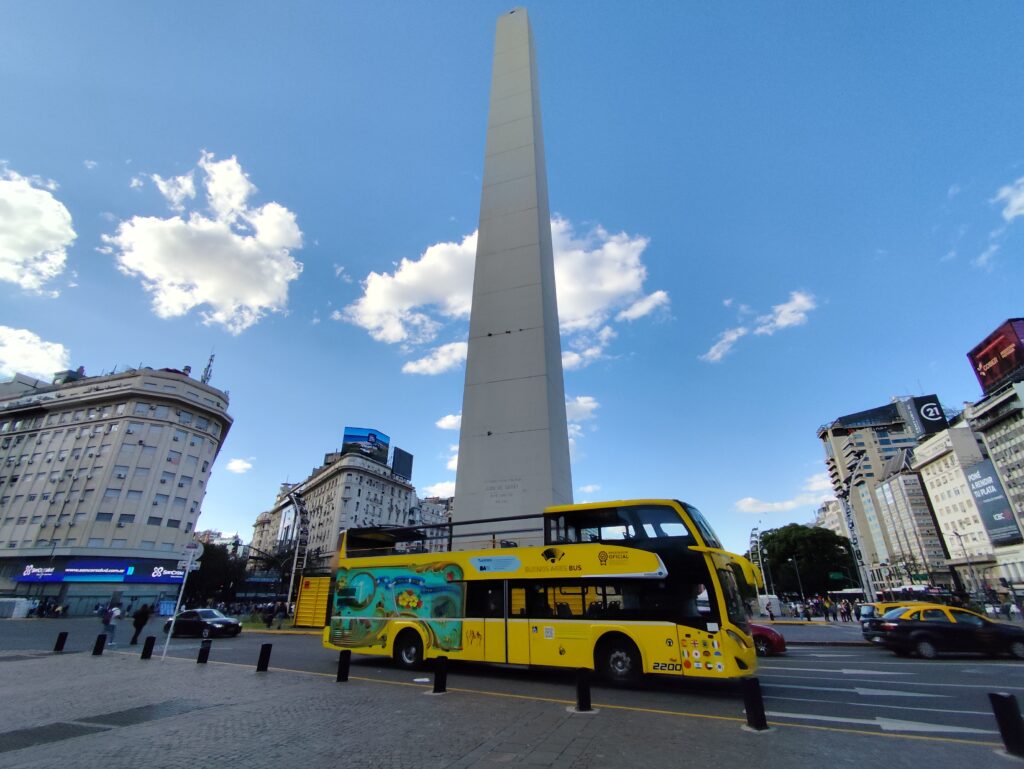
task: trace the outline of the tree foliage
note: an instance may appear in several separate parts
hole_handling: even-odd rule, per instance
[[[797,524],[790,524],[780,528],[764,532],[761,536],[761,544],[776,593],[799,595],[801,584],[805,596],[823,594],[829,591],[858,586],[856,573],[851,558],[852,549],[849,540],[828,529]],[[831,578],[829,573],[843,573],[842,579]],[[799,570],[799,582],[794,564]]]
[[[232,556],[226,545],[204,545],[204,551],[200,561],[200,568],[188,576],[184,599],[188,605],[194,605],[212,600],[219,601],[229,601],[234,600],[236,590],[241,587],[245,579],[245,561]]]

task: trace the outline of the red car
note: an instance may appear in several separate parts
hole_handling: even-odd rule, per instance
[[[755,648],[758,656],[762,656],[784,654],[786,651],[786,645],[784,637],[778,632],[772,628],[754,623],[750,623],[750,629],[754,639]]]

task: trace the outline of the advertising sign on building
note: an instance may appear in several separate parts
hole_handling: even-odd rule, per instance
[[[965,469],[969,486],[990,540],[994,546],[1004,546],[1018,544],[1024,541],[1008,500],[991,460],[986,460]]]
[[[70,562],[63,566],[37,566],[33,564],[27,564],[20,575],[15,578],[17,582],[35,582],[140,583],[177,584],[182,582],[184,575],[183,569],[128,561],[93,561],[84,560]]]
[[[942,431],[949,426],[943,410],[936,395],[912,397],[909,417],[916,427],[915,434],[919,436],[930,435]]]
[[[984,393],[988,394],[1012,378],[1015,373],[1023,373],[1024,365],[1024,319],[1017,318],[1006,321],[984,340],[970,351],[967,356]]]
[[[413,459],[413,455],[397,447],[396,447],[393,453],[392,466],[392,470],[395,475],[406,480],[411,480],[412,476]]]
[[[360,453],[382,464],[387,465],[390,442],[389,436],[375,429],[367,428],[350,427],[346,426],[344,430],[342,449],[342,453]]]

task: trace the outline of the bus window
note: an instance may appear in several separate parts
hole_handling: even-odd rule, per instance
[[[497,580],[492,581],[471,581],[464,583],[466,587],[466,617],[500,618],[504,616],[504,582]]]
[[[747,612],[742,600],[734,573],[731,568],[721,568],[717,570],[727,615],[731,622],[746,631],[748,627]]]
[[[683,508],[688,514],[704,540],[706,546],[720,549],[722,546],[717,536],[698,509],[688,504],[682,503]]]

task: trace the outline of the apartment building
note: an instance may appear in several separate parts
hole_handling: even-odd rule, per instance
[[[182,370],[141,368],[89,378],[83,370],[60,372],[50,384],[19,375],[0,386],[0,594],[49,596],[78,614],[90,612],[94,603],[115,599],[149,603],[176,592],[183,573],[175,568],[185,544],[191,541],[214,462],[231,425],[227,394],[191,377],[189,366]]]

